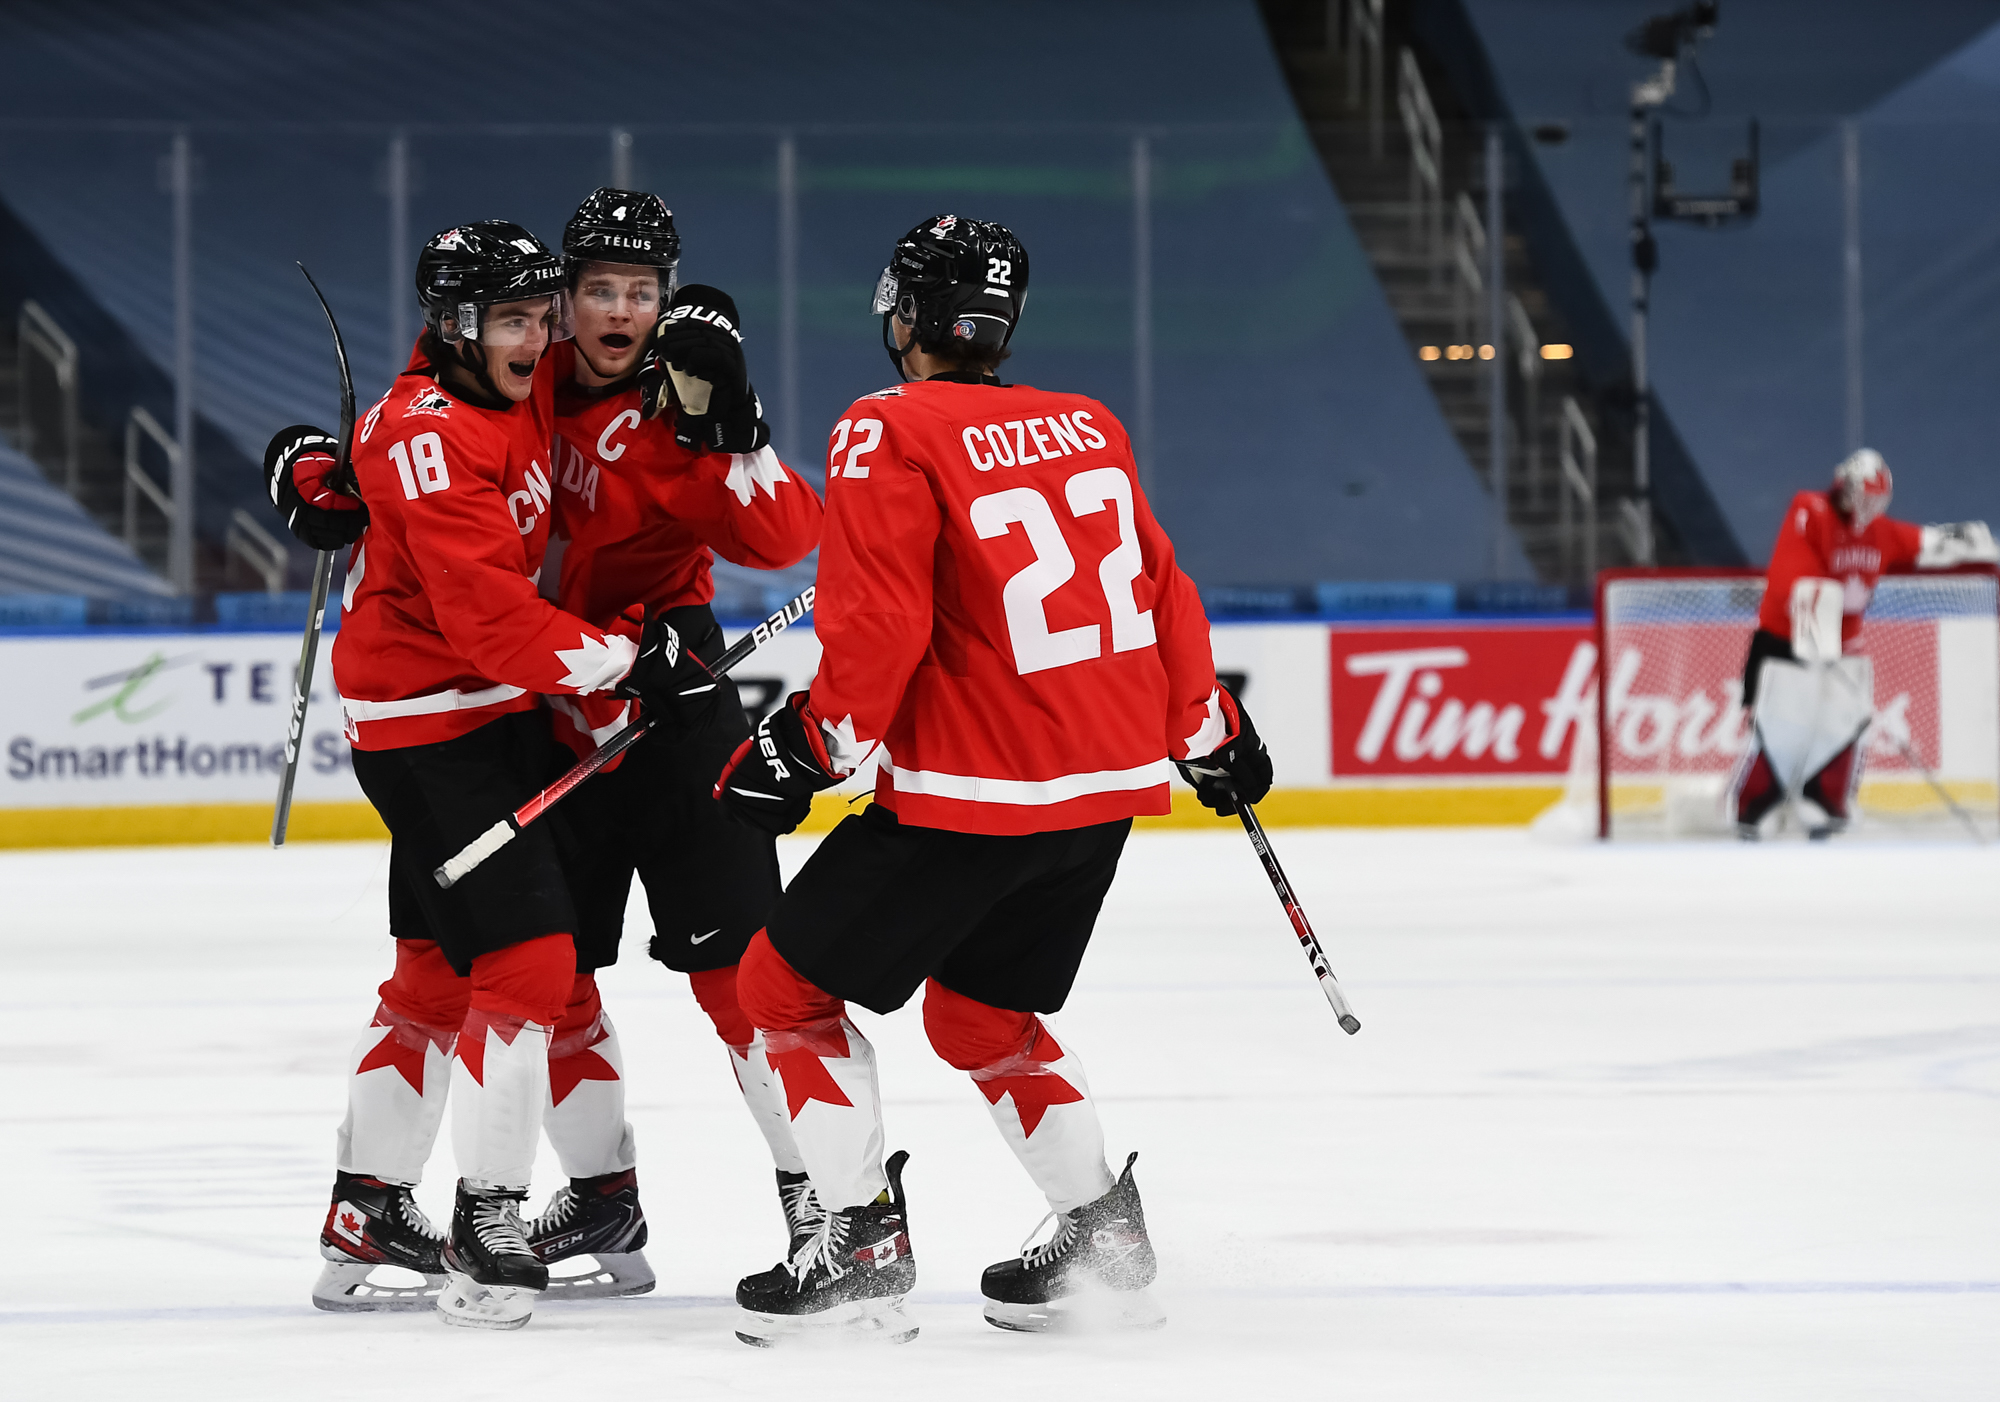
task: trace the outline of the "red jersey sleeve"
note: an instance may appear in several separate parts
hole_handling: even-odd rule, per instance
[[[750,454],[703,453],[693,465],[697,481],[678,494],[675,504],[683,524],[717,555],[733,564],[764,570],[784,569],[802,560],[819,542],[824,511],[821,499],[811,486],[767,447]]]
[[[1778,532],[1767,571],[1765,591],[1760,606],[1758,628],[1788,639],[1791,634],[1790,601],[1795,581],[1808,577],[1830,577],[1831,571],[1826,549],[1829,532],[1835,523],[1831,519],[1831,508],[1823,493],[1803,491],[1794,496]]]
[[[1917,524],[1883,517],[1873,524],[1871,533],[1881,552],[1881,573],[1908,573],[1917,569],[1923,541],[1923,528]]]
[[[486,444],[479,433],[442,421],[437,428],[389,449],[396,471],[369,500],[391,493],[397,498],[409,554],[443,636],[454,650],[490,679],[540,693],[590,692],[610,687],[628,671],[637,650],[629,640],[609,635],[539,597],[510,497],[533,494],[533,485],[509,494],[502,481],[506,458],[504,443]],[[394,455],[399,448],[413,458],[407,479]],[[545,504],[550,491],[545,480],[540,490]]]
[[[848,418],[867,412],[884,423],[883,440],[859,469],[829,478],[821,545],[814,622],[824,653],[809,695],[816,715],[834,732],[828,736],[829,753],[841,766],[857,766],[883,738],[898,710],[910,678],[930,647],[933,622],[933,580],[941,522],[939,507],[926,474],[907,456],[888,406],[856,404]]]

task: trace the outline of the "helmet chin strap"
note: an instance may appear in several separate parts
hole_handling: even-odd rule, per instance
[[[895,341],[890,323],[896,312],[892,309],[883,313],[883,338],[884,346],[899,376],[899,380],[906,383],[910,381],[910,376],[905,367],[905,357],[916,344],[915,331],[913,326],[910,342],[899,349]]]

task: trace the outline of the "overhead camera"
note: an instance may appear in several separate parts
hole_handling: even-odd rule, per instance
[[[1625,41],[1628,48],[1638,55],[1661,60],[1673,60],[1698,40],[1711,36],[1718,22],[1719,6],[1716,0],[1697,0],[1694,4],[1669,14],[1652,17],[1631,32]]]

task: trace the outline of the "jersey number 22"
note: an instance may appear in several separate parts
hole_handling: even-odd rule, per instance
[[[1018,522],[1036,556],[1003,585],[1002,600],[1018,675],[1025,675],[1100,657],[1103,651],[1100,625],[1092,623],[1051,632],[1044,605],[1047,598],[1075,576],[1076,562],[1049,501],[1036,489],[1022,486],[982,496],[970,503],[970,521],[981,540],[1002,537]],[[1154,645],[1156,635],[1151,611],[1137,608],[1132,584],[1144,569],[1135,529],[1131,482],[1120,469],[1106,467],[1081,471],[1066,482],[1063,494],[1072,517],[1081,518],[1115,506],[1119,543],[1099,563],[1098,578],[1110,615],[1112,652],[1127,652]]]

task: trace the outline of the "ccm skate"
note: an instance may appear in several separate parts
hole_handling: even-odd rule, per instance
[[[639,1202],[635,1169],[617,1173],[572,1180],[552,1195],[544,1211],[528,1228],[528,1242],[536,1257],[549,1269],[547,1295],[552,1299],[581,1299],[636,1295],[651,1291],[657,1281],[642,1251],[648,1236],[644,1212]],[[565,1273],[561,1267],[582,1257],[595,1260],[596,1269]]]

